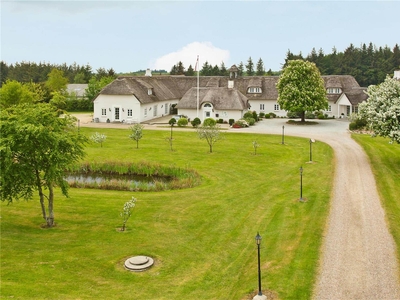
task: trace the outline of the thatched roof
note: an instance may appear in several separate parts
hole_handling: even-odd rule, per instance
[[[169,100],[179,100],[183,102],[193,99],[190,95],[197,86],[197,76],[154,76],[150,77],[142,76],[135,76],[133,77],[120,77],[105,87],[99,94],[114,95],[135,95],[141,103],[148,103]],[[228,103],[222,94],[230,95],[236,99],[237,103],[241,102],[245,96],[246,100],[255,100],[259,99],[274,100],[278,99],[278,92],[276,88],[276,84],[279,80],[279,76],[263,76],[241,77],[233,79],[234,85],[232,91],[227,91],[229,78],[221,76],[201,76],[199,79],[199,86],[204,94],[208,88],[210,92],[209,97],[213,96],[221,101],[221,105]],[[341,88],[344,93],[349,94],[355,103],[362,100],[365,94],[360,92],[360,87],[356,80],[351,75],[331,75],[329,76],[322,76],[326,88]],[[261,87],[261,93],[248,93],[248,87]],[[328,99],[335,102],[339,99],[340,94],[328,94]],[[152,95],[148,95],[148,89],[152,89]],[[238,103],[235,107],[240,107]],[[186,106],[189,104],[181,104]]]
[[[215,109],[222,110],[244,110],[249,108],[248,98],[239,91],[235,89],[230,89],[226,87],[213,87],[209,88],[199,88],[199,108],[205,103],[211,103]],[[197,109],[197,88],[193,87],[184,95],[176,107],[179,109]]]
[[[345,93],[347,97],[352,105],[357,105],[366,100],[367,100],[368,96],[366,93],[367,88],[353,88]]]

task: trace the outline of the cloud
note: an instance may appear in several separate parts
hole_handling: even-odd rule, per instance
[[[186,69],[191,65],[195,69],[196,59],[199,54],[200,69],[206,61],[213,66],[216,65],[220,66],[221,62],[223,61],[226,67],[231,67],[227,65],[230,57],[230,54],[228,50],[224,50],[213,46],[211,42],[193,42],[174,52],[169,53],[161,57],[157,58],[151,68],[159,70],[163,69],[169,72],[174,65],[181,61]]]

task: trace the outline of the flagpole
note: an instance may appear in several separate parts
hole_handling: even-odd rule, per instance
[[[199,118],[199,54],[197,57],[197,107],[196,105],[197,109],[197,118]]]

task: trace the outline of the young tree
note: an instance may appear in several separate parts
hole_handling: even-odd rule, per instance
[[[313,112],[319,110],[327,109],[328,103],[324,82],[316,65],[313,63],[301,60],[292,60],[294,61],[289,61],[287,67],[284,68],[277,83],[278,97],[277,102],[284,110],[296,112],[300,112],[302,122],[305,122],[305,111]]]
[[[185,74],[187,76],[194,76],[195,74],[194,70],[192,66],[193,65],[189,65],[188,69]]]
[[[84,155],[84,145],[87,139],[76,130],[76,118],[67,115],[63,118],[59,118],[54,108],[49,104],[23,104],[0,111],[0,127],[2,133],[0,139],[0,163],[1,177],[0,193],[2,201],[11,201],[21,198],[30,199],[37,190],[43,217],[48,227],[54,226],[54,190],[56,186],[60,187],[63,195],[68,196],[68,184],[64,179],[64,170],[71,164],[81,159]]]
[[[368,86],[367,93],[369,97],[366,101],[359,104],[359,113],[361,117],[365,119],[375,135],[377,135],[390,138],[391,142],[395,142],[400,144],[400,82],[397,80],[387,76],[384,82],[376,86],[374,85]]]
[[[213,146],[217,141],[222,139],[223,138],[221,134],[221,129],[219,125],[203,125],[197,127],[197,132],[200,139],[206,139],[207,142],[209,146],[210,153],[214,152],[213,151]]]
[[[260,58],[257,63],[256,70],[257,70],[256,73],[257,76],[263,76],[265,73],[264,65],[262,59]]]
[[[104,142],[106,140],[107,136],[105,134],[101,134],[97,132],[94,133],[94,134],[90,136],[90,140],[91,140],[95,143],[100,143],[102,148],[103,141]]]
[[[68,82],[68,78],[64,77],[64,72],[55,68],[51,70],[51,71],[48,75],[48,80],[46,81],[46,85],[52,93],[53,92],[62,92],[66,90]]]
[[[168,140],[170,144],[170,150],[173,151],[172,145],[173,143],[173,127],[176,123],[177,122],[175,118],[171,118],[169,121],[169,125],[171,126],[170,134],[170,138],[169,136]]]
[[[130,129],[132,133],[128,136],[132,139],[136,141],[137,145],[137,150],[138,148],[139,141],[143,136],[143,130],[144,126],[140,124],[136,124],[132,126],[131,125]]]
[[[247,76],[254,76],[254,62],[253,64],[252,59],[250,56],[249,58],[246,65],[246,72]]]
[[[132,199],[128,201],[124,204],[123,211],[120,213],[120,217],[121,215],[123,221],[123,225],[121,229],[121,231],[125,231],[126,227],[126,224],[132,214],[132,211],[136,204],[137,199],[134,197],[132,197]]]
[[[238,76],[243,76],[244,71],[244,67],[243,62],[240,62],[238,66]]]

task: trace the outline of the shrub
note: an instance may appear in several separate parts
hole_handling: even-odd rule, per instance
[[[235,128],[240,128],[249,127],[249,125],[245,119],[241,119],[237,121],[231,126]]]
[[[254,118],[250,117],[251,118],[245,118],[246,122],[251,126],[253,126],[255,124],[256,120]]]
[[[254,119],[257,123],[258,119],[258,116],[256,111],[253,111],[253,112],[252,114]]]
[[[221,124],[223,124],[223,119],[218,119],[218,123]]]
[[[300,116],[299,112],[290,111],[288,112],[287,113],[287,117],[290,118],[299,118]]]
[[[261,112],[259,114],[259,118],[264,118],[265,117],[265,113]]]
[[[250,118],[254,117],[253,116],[253,113],[249,111],[247,112],[243,115],[243,119]]]
[[[201,124],[201,120],[197,117],[195,118],[191,121],[192,126],[195,127],[199,126]]]
[[[305,118],[308,119],[315,119],[315,114],[311,112],[306,112],[305,114]]]
[[[188,124],[188,119],[186,118],[180,118],[177,123],[178,126],[180,127],[187,126]]]
[[[325,119],[325,117],[323,113],[319,113],[318,115],[318,119]]]
[[[216,124],[216,120],[212,118],[206,118],[203,123],[203,126],[215,126]]]
[[[235,122],[235,120],[233,119],[229,119],[229,125],[232,126]]]
[[[276,114],[272,112],[269,113],[270,117],[271,118],[276,118]]]
[[[271,119],[270,114],[265,114],[265,118],[268,119],[270,119],[270,117]]]

